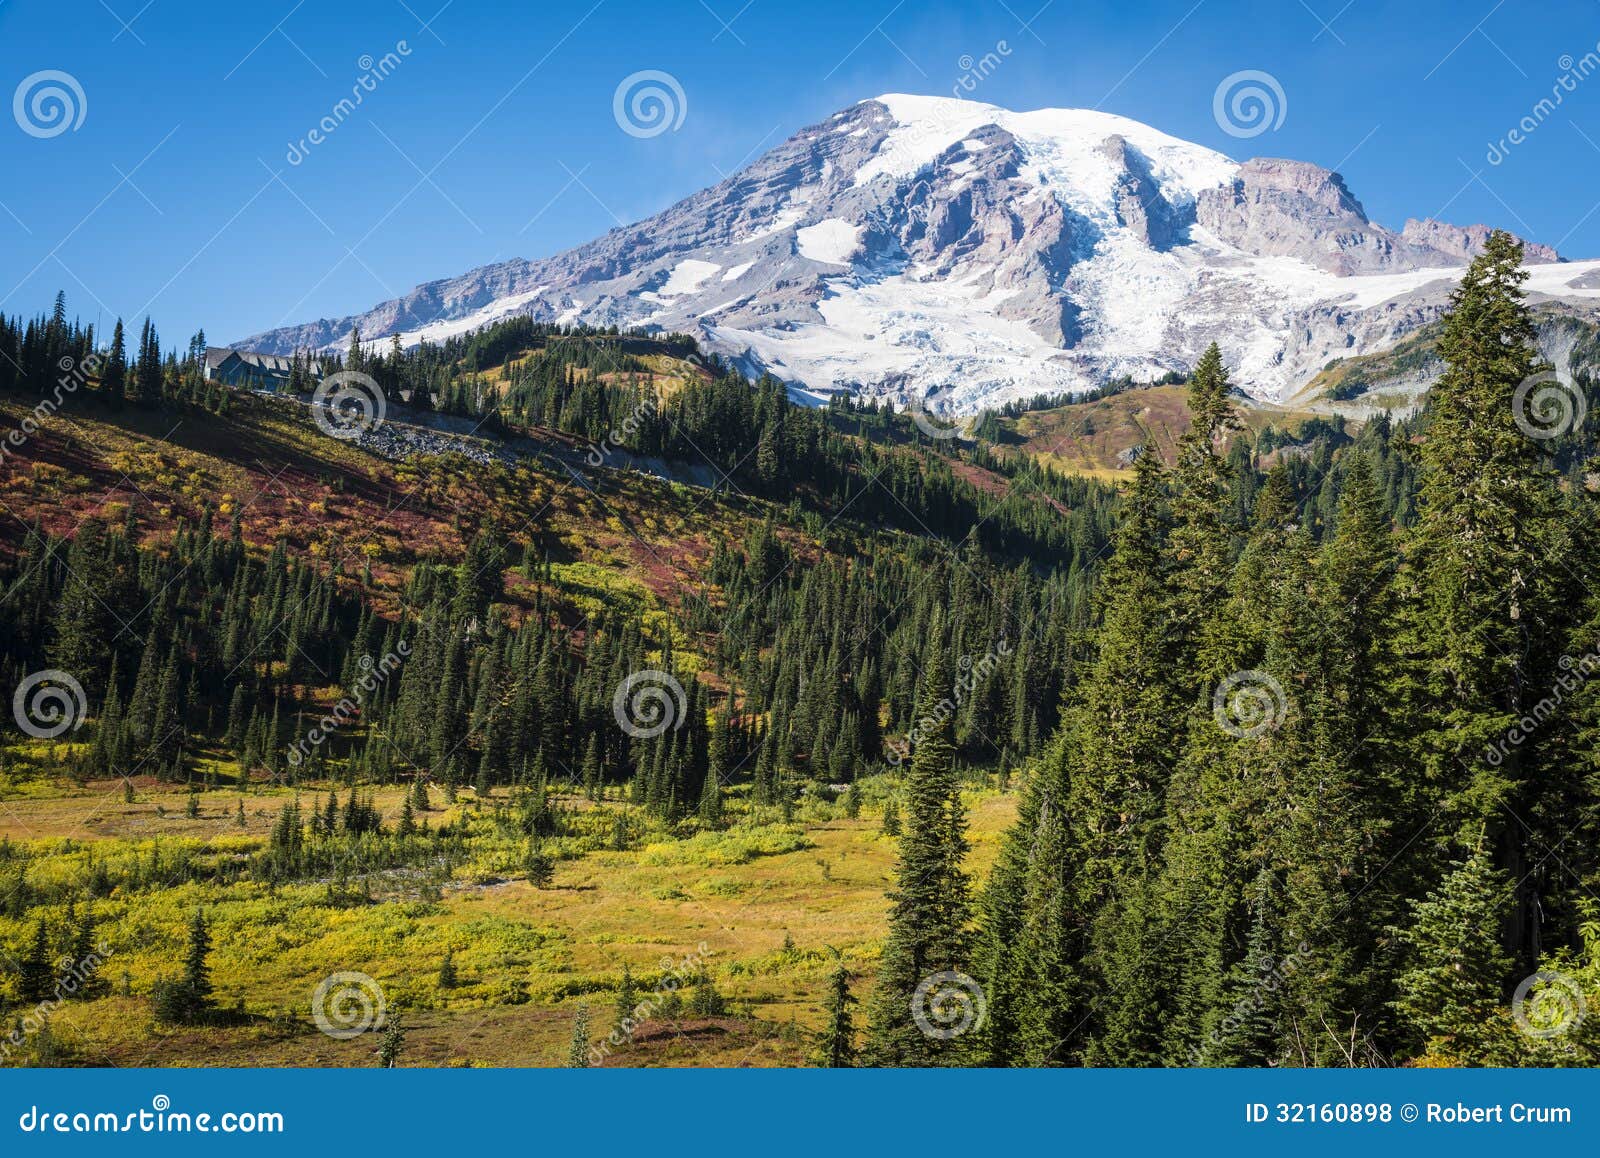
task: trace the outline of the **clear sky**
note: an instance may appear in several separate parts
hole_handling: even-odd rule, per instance
[[[595,0],[517,5],[476,0],[0,0],[0,97],[12,97],[11,116],[0,114],[0,311],[33,315],[62,287],[81,317],[153,314],[169,347],[203,325],[214,344],[282,324],[362,310],[422,282],[503,258],[547,255],[649,214],[721,178],[797,129],[881,91],[951,94],[970,67],[984,73],[970,96],[1010,108],[1101,107],[1237,156],[1286,155],[1340,169],[1373,219],[1398,227],[1408,215],[1501,225],[1578,257],[1600,256],[1600,7],[1590,0],[978,0],[958,4],[915,0]],[[1249,139],[1225,133],[1212,109],[1219,81],[1245,69],[1269,73],[1284,93],[1281,124]],[[668,72],[685,94],[681,125],[653,136],[622,131],[612,105],[620,81],[643,69]],[[68,129],[30,99],[54,85],[80,110]],[[370,87],[354,110],[335,111],[365,75]],[[336,127],[301,150],[324,117]],[[1526,117],[1523,142],[1499,146]]]

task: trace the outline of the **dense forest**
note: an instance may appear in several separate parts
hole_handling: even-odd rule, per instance
[[[199,799],[259,782],[304,791],[250,856],[86,857],[75,876],[32,871],[27,846],[0,844],[0,913],[27,931],[10,994],[19,1007],[40,999],[55,949],[81,943],[96,901],[173,881],[282,884],[465,862],[480,841],[536,882],[581,834],[605,849],[637,848],[642,831],[679,836],[785,822],[819,799],[853,820],[869,799],[899,847],[887,929],[869,980],[839,964],[821,993],[820,1065],[1205,1065],[1592,1064],[1591,1031],[1526,1032],[1524,978],[1547,973],[1581,1002],[1600,987],[1597,842],[1600,608],[1588,582],[1600,553],[1586,433],[1532,438],[1517,421],[1518,387],[1540,372],[1516,242],[1496,233],[1457,291],[1438,343],[1446,369],[1417,415],[1249,433],[1215,345],[1184,379],[1191,422],[1168,463],[1148,441],[1119,488],[1003,452],[1006,422],[1060,398],[982,416],[975,443],[927,438],[889,407],[841,400],[814,410],[696,350],[693,340],[505,322],[447,343],[375,354],[356,336],[344,358],[296,359],[291,396],[337,368],[367,373],[414,414],[438,411],[505,439],[544,429],[578,440],[602,469],[613,452],[712,466],[720,492],[763,512],[747,536],[706,524],[711,547],[700,586],[669,605],[562,599],[551,577],[573,559],[570,545],[483,512],[460,557],[422,556],[391,590],[363,559],[324,559],[247,537],[219,502],[169,533],[156,533],[133,505],[116,522],[90,515],[62,534],[25,520],[8,528],[0,578],[0,686],[17,689],[42,668],[74,675],[90,721],[54,758],[75,783],[153,775]],[[166,355],[148,319],[131,358],[120,320],[108,340],[71,320],[61,298],[49,315],[0,319],[0,392],[39,416],[161,411],[214,421],[250,402],[203,378],[204,333]],[[965,796],[977,788],[1015,795],[1017,815],[985,880],[970,874]],[[195,962],[187,991],[152,991],[175,1020],[206,1004]],[[434,799],[470,795],[488,815],[429,826]],[[688,360],[696,373],[663,392],[653,359]],[[384,817],[371,794],[403,786],[403,810]],[[644,724],[619,727],[640,674]],[[198,915],[190,946],[211,944]]]
[[[1587,681],[1600,659],[1590,565],[1595,549],[1595,502],[1582,476],[1564,479],[1547,447],[1515,422],[1518,387],[1539,372],[1517,244],[1498,234],[1456,291],[1439,346],[1448,369],[1432,389],[1418,435],[1396,449],[1416,463],[1415,517],[1400,531],[1377,464],[1357,445],[1344,453],[1338,499],[1320,540],[1308,528],[1294,479],[1274,469],[1255,494],[1247,522],[1230,503],[1233,469],[1216,444],[1236,419],[1221,358],[1210,350],[1188,383],[1193,424],[1170,471],[1143,455],[1119,522],[1114,555],[1098,583],[1095,653],[1066,697],[1062,725],[1027,783],[1019,822],[992,877],[980,891],[962,876],[960,808],[948,751],[931,737],[913,762],[905,793],[915,803],[866,1056],[877,1064],[1384,1065],[1421,1058],[1454,1065],[1593,1060],[1593,1042],[1567,1008],[1565,1035],[1520,1032],[1510,1009],[1520,981],[1542,969],[1573,1005],[1596,980],[1595,730],[1600,703]],[[976,1038],[931,1038],[913,1028],[899,997],[936,969],[962,969],[983,980],[989,1017]]]

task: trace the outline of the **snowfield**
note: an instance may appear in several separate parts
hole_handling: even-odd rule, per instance
[[[862,227],[838,218],[828,218],[816,224],[799,229],[796,233],[797,252],[802,256],[825,264],[848,265],[861,250]]]
[[[519,313],[559,324],[585,323],[689,332],[751,372],[772,371],[804,399],[849,390],[902,402],[935,392],[955,409],[968,412],[1041,393],[1084,390],[1123,375],[1146,379],[1189,367],[1212,340],[1220,344],[1236,385],[1263,401],[1291,397],[1332,360],[1386,349],[1439,316],[1485,230],[1428,221],[1395,232],[1371,221],[1337,173],[1289,160],[1240,161],[1115,114],[1066,108],[1021,112],[951,98],[888,94],[852,106],[795,135],[725,181],[646,220],[544,260],[506,262],[428,286],[358,316],[272,331],[240,343],[266,352],[342,348],[355,325],[373,345],[441,340]],[[1529,293],[1599,319],[1600,261],[1557,262],[1553,250],[1531,249]]]

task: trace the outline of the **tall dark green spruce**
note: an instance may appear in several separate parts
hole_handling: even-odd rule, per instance
[[[1114,893],[1118,877],[1149,872],[1156,864],[1163,841],[1167,782],[1178,755],[1174,718],[1182,704],[1173,639],[1177,610],[1166,552],[1171,531],[1165,473],[1153,443],[1147,439],[1134,465],[1135,478],[1122,513],[1115,552],[1102,580],[1105,608],[1095,659],[1066,718],[1066,744],[1074,769],[1070,782],[1058,786],[1057,807],[1069,806],[1082,846],[1078,878],[1080,903],[1098,910]]]
[[[567,1064],[567,1068],[589,1068],[592,1064],[590,1050],[590,1020],[589,1005],[581,1004],[575,1014]]]
[[[1235,626],[1237,608],[1256,594],[1239,588],[1233,565],[1236,530],[1228,523],[1232,472],[1221,452],[1221,439],[1239,425],[1220,352],[1214,343],[1198,361],[1187,388],[1191,427],[1180,440],[1173,478],[1174,527],[1170,537],[1175,609],[1175,666],[1184,684],[1176,694],[1188,707],[1182,753],[1167,779],[1162,862],[1151,879],[1130,883],[1128,916],[1107,959],[1106,1033],[1092,1059],[1098,1064],[1184,1063],[1224,1010],[1223,986],[1247,909],[1246,894],[1256,869],[1243,858],[1242,789],[1238,744],[1258,744],[1260,734],[1234,735],[1219,722],[1215,697],[1239,679],[1253,686],[1261,680],[1242,675],[1247,644]]]
[[[976,955],[988,1002],[988,1016],[973,1044],[978,1062],[995,1066],[1047,1066],[1068,1064],[1076,1059],[1086,1018],[1080,1006],[1083,930],[1074,897],[1074,858],[1060,781],[1050,773],[1060,767],[1059,753],[1047,754],[1026,794],[1023,813],[1031,822],[1028,829],[1014,828],[984,896],[984,918]]]
[[[1026,842],[996,867],[995,882],[1004,885],[1006,869],[1015,863],[1018,884],[1042,871],[1035,848],[1047,830],[1030,804],[1038,790],[1040,813],[1052,807],[1068,825],[1069,840],[1054,835],[1045,845],[1077,858],[1073,871],[1076,908],[1087,928],[1085,969],[1095,998],[1073,1022],[1079,1034],[1098,1033],[1100,1059],[1125,1065],[1157,1059],[1162,1011],[1151,997],[1150,979],[1159,959],[1151,909],[1152,881],[1160,866],[1166,831],[1165,800],[1181,734],[1173,725],[1183,704],[1176,639],[1179,613],[1170,554],[1171,517],[1167,481],[1153,441],[1147,437],[1135,462],[1135,477],[1123,510],[1114,553],[1101,586],[1106,601],[1095,660],[1065,717],[1060,738],[1040,768],[1054,787],[1031,791],[1018,836]],[[1054,988],[1019,979],[1001,987],[993,1022],[997,1032],[1005,1027],[1007,994],[1015,991],[1025,1008]],[[1066,1010],[1036,1008],[1017,1017],[1019,1032],[1030,1022],[1038,1026],[1066,1016]],[[1064,1062],[1084,1045],[1080,1040],[1053,1044],[1049,1059]],[[1002,911],[1021,913],[1021,904],[996,903],[989,906],[996,924],[1007,920]]]
[[[1411,922],[1400,933],[1411,954],[1411,965],[1398,979],[1397,1009],[1406,1024],[1419,1034],[1427,1054],[1440,1062],[1458,1065],[1509,1064],[1511,1040],[1502,981],[1509,973],[1510,959],[1503,947],[1502,917],[1509,916],[1510,882],[1493,865],[1487,841],[1481,841],[1461,861],[1455,862],[1435,892],[1415,904]]]
[[[34,936],[26,953],[20,962],[18,989],[19,995],[25,1004],[33,1004],[45,1001],[55,990],[54,966],[50,954],[50,945],[47,927],[42,916],[36,923]]]
[[[1284,597],[1275,631],[1282,641],[1275,650],[1291,659],[1291,684],[1305,709],[1286,720],[1277,764],[1285,790],[1279,799],[1285,823],[1271,830],[1273,863],[1283,872],[1284,937],[1276,952],[1289,966],[1282,981],[1286,1049],[1296,1062],[1314,1065],[1371,1064],[1373,1040],[1391,1040],[1392,969],[1384,959],[1385,927],[1399,920],[1408,877],[1396,857],[1427,820],[1408,800],[1408,776],[1396,758],[1401,734],[1393,713],[1396,661],[1396,552],[1392,524],[1382,508],[1369,459],[1357,453],[1347,469],[1334,535],[1321,552],[1304,597]]]
[[[201,911],[197,910],[191,922],[185,959],[183,985],[187,998],[191,1003],[193,1013],[197,1016],[209,1011],[213,989],[208,959],[211,948],[209,925]]]
[[[1545,799],[1567,754],[1503,741],[1551,687],[1571,625],[1562,522],[1566,509],[1528,384],[1540,370],[1533,319],[1523,296],[1522,243],[1497,230],[1454,291],[1438,349],[1447,369],[1430,391],[1412,559],[1411,647],[1420,660],[1422,699],[1433,719],[1415,747],[1421,773],[1444,807],[1443,827],[1455,829],[1457,850],[1486,834],[1487,854],[1516,891],[1503,924],[1479,913],[1480,928],[1503,927],[1504,946],[1520,968],[1531,971],[1546,940],[1540,919],[1553,878],[1528,871],[1564,836],[1563,804]]]
[[[981,1040],[984,1065],[1063,1064],[1076,1057],[1088,1018],[1070,1006],[1070,996],[1077,990],[1086,934],[1080,914],[1098,914],[1096,949],[1101,981],[1123,954],[1141,965],[1150,959],[1137,939],[1140,915],[1126,911],[1157,861],[1162,841],[1167,778],[1177,756],[1172,720],[1179,705],[1172,639],[1174,603],[1165,553],[1170,526],[1165,474],[1153,441],[1147,437],[1134,464],[1134,479],[1122,512],[1116,549],[1100,585],[1107,601],[1095,661],[1066,712],[1060,735],[1037,764],[1024,792],[1017,823],[1008,835],[985,891],[977,958],[989,999],[989,1019]],[[1125,932],[1132,943],[1117,944]]]
[[[850,975],[840,957],[830,978],[826,1025],[816,1051],[816,1065],[825,1068],[847,1068],[854,1065],[856,1054],[854,1023],[851,1008],[858,1001],[850,992]]]
[[[1187,397],[1191,426],[1178,440],[1172,501],[1175,523],[1171,538],[1176,588],[1176,628],[1186,667],[1202,681],[1217,675],[1215,657],[1207,653],[1215,644],[1209,629],[1216,623],[1215,610],[1226,596],[1231,573],[1233,536],[1228,525],[1232,472],[1220,449],[1221,440],[1240,425],[1231,397],[1232,387],[1219,347],[1213,342],[1200,357],[1189,380]]]
[[[956,771],[950,712],[945,703],[953,693],[941,619],[936,612],[928,635],[929,651],[916,718],[925,723],[925,734],[918,736],[906,778],[904,827],[886,939],[875,989],[869,1005],[864,1061],[874,1066],[929,1066],[959,1064],[965,1047],[960,1037],[932,1036],[919,1027],[912,1008],[918,986],[935,974],[965,969],[970,916],[969,885],[962,864],[967,848],[964,813]]]

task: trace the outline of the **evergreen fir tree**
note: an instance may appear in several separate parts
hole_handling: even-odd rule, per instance
[[[19,995],[24,1005],[34,1005],[49,999],[55,990],[55,981],[47,928],[42,916],[36,923],[33,939],[20,964],[18,988]]]
[[[590,1046],[590,1023],[589,1008],[587,1004],[580,1004],[575,1014],[567,1064],[567,1068],[591,1068]]]
[[[615,1012],[615,1029],[630,1038],[634,1022],[635,1012],[639,1003],[638,991],[629,964],[625,962],[617,994]]]
[[[853,1019],[850,1007],[857,1002],[850,992],[850,975],[840,957],[836,961],[835,968],[830,977],[826,1027],[819,1042],[815,1057],[816,1065],[827,1068],[847,1068],[853,1066],[856,1054]]]
[[[888,931],[869,1014],[865,1057],[872,1065],[889,1066],[953,1064],[961,1047],[959,1038],[936,1038],[924,1033],[913,1019],[912,1000],[918,985],[936,973],[961,970],[966,964],[969,918],[968,880],[961,866],[967,849],[962,802],[955,772],[951,722],[938,706],[950,693],[950,677],[942,640],[942,626],[936,621],[929,635],[933,647],[919,703],[918,718],[940,721],[917,742],[906,779],[907,825],[901,844]]]
[[[1411,951],[1412,963],[1398,978],[1397,1012],[1430,1056],[1453,1065],[1491,1065],[1506,1063],[1508,1026],[1502,984],[1510,972],[1510,958],[1502,946],[1501,931],[1511,909],[1510,881],[1493,866],[1487,843],[1481,839],[1464,860],[1453,862],[1453,870],[1427,899],[1415,903],[1413,922],[1399,934]]]

